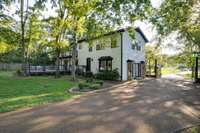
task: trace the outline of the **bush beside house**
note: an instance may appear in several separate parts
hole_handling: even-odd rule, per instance
[[[91,79],[89,79],[87,80],[83,82],[83,81],[78,84],[78,86],[80,90],[85,89],[97,89],[101,88],[102,85],[103,87],[103,81],[98,81]]]
[[[103,80],[119,80],[120,75],[119,74],[117,69],[115,69],[111,71],[102,71],[96,74],[95,73],[95,78]]]

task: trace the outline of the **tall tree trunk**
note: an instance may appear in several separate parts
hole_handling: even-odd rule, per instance
[[[59,60],[60,54],[60,48],[57,48],[56,51],[56,72],[55,77],[58,78],[60,74],[60,68],[59,70],[60,62],[60,58]]]
[[[25,32],[24,17],[24,0],[21,0],[20,6],[21,16],[20,15],[21,19],[21,38],[22,52],[22,69],[21,67],[24,77],[26,74],[26,57],[25,42]]]
[[[76,62],[77,56],[76,58],[77,54],[77,46],[78,42],[77,37],[75,32],[74,39],[74,43],[72,47],[72,80],[75,80],[76,78],[76,73],[75,75],[76,69]]]
[[[151,75],[151,66],[150,57],[149,60],[149,75]]]

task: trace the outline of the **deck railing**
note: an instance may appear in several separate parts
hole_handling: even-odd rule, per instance
[[[53,74],[55,73],[57,69],[59,69],[59,73],[68,74],[70,74],[72,70],[72,66],[70,65],[59,65],[59,67],[58,67],[55,65],[28,65],[26,68],[26,70],[29,75],[33,75],[48,74]],[[76,65],[76,74],[81,75],[85,74],[86,71],[86,67],[82,65],[78,65],[77,67]]]

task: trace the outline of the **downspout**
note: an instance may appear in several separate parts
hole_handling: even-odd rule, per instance
[[[123,72],[123,32],[120,32],[121,38],[121,80],[123,80],[122,77],[123,79],[123,74],[122,76]]]

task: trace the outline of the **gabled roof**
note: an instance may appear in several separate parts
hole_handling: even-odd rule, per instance
[[[113,34],[118,33],[124,32],[128,29],[130,28],[129,26],[129,28],[125,28],[119,29],[115,31],[112,31],[102,35],[102,36],[97,36],[99,37],[91,38],[93,39],[91,40],[96,39],[103,36],[108,36]],[[138,27],[134,29],[136,30],[135,31],[139,33],[145,41],[147,44],[149,42],[147,38],[139,27]],[[86,39],[82,39],[78,41],[80,43],[88,40]]]
[[[138,27],[134,29],[142,36],[146,43],[150,42],[149,41],[147,38],[144,34],[142,30]]]

